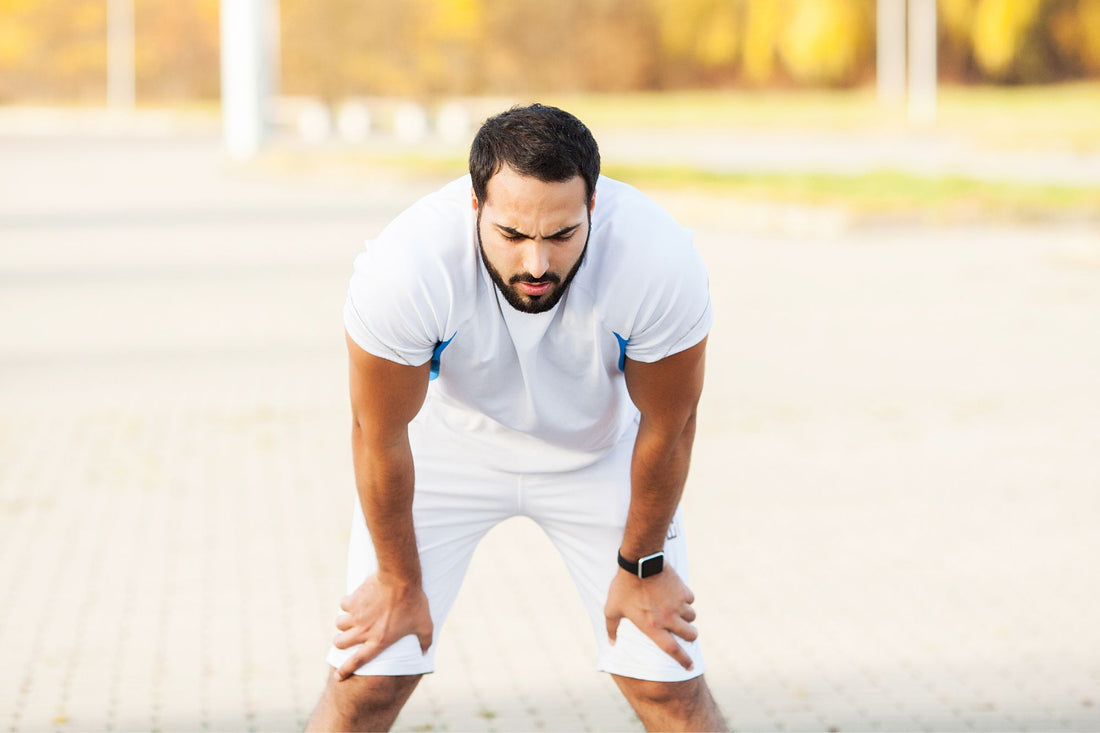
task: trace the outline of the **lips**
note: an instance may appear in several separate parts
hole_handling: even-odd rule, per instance
[[[536,297],[545,294],[551,287],[552,283],[548,282],[520,282],[515,285],[521,292],[531,297]]]

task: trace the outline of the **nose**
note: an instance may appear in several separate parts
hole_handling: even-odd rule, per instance
[[[525,245],[523,256],[523,271],[537,279],[542,277],[549,269],[549,254],[550,246],[546,243],[535,240],[531,240]]]

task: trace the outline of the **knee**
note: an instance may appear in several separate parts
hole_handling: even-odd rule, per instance
[[[631,679],[622,685],[624,693],[631,701],[647,707],[659,707],[663,708],[674,707],[693,701],[697,693],[697,684],[695,679],[681,682],[665,682]]]
[[[702,676],[690,680],[679,682],[657,682],[616,677],[616,681],[648,730],[687,731],[724,731],[728,728]]]
[[[420,679],[421,675],[395,676],[354,676],[338,682],[330,675],[321,699],[306,729],[311,731],[356,730],[388,730]]]

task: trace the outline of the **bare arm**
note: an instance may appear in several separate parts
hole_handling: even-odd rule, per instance
[[[353,417],[352,446],[357,491],[378,561],[378,571],[340,603],[345,613],[336,620],[340,633],[333,642],[340,648],[363,645],[335,674],[342,680],[394,642],[408,634],[416,634],[424,651],[432,641],[432,623],[421,584],[421,573],[412,518],[414,478],[413,460],[408,435],[408,424],[422,407],[428,384],[429,364],[413,367],[396,364],[365,352],[348,337],[350,392]]]
[[[620,552],[628,559],[635,560],[663,549],[666,533],[682,494],[688,470],[695,431],[696,411],[703,384],[706,339],[696,346],[651,364],[626,360],[625,373],[628,390],[641,415],[631,466],[631,500]],[[697,634],[690,622],[694,620],[693,595],[671,567],[666,566],[665,571],[644,580],[623,571],[617,573],[611,587],[605,612],[609,635],[613,641],[620,618],[628,618],[687,669],[691,661],[671,636],[694,640]]]
[[[626,383],[632,400],[640,411],[641,417],[631,468],[631,503],[621,550],[626,557],[633,559],[658,551],[663,547],[667,529],[681,497],[688,471],[695,432],[696,410],[703,386],[705,340],[694,347],[651,364],[627,360],[625,366]]]

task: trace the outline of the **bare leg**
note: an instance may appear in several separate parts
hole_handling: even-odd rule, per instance
[[[325,689],[307,725],[307,731],[388,731],[419,681],[422,675],[394,676],[366,676],[354,675],[343,681],[336,681],[330,671]]]
[[[611,675],[614,680],[648,731],[727,731],[728,727],[702,675],[684,682],[655,682]]]

